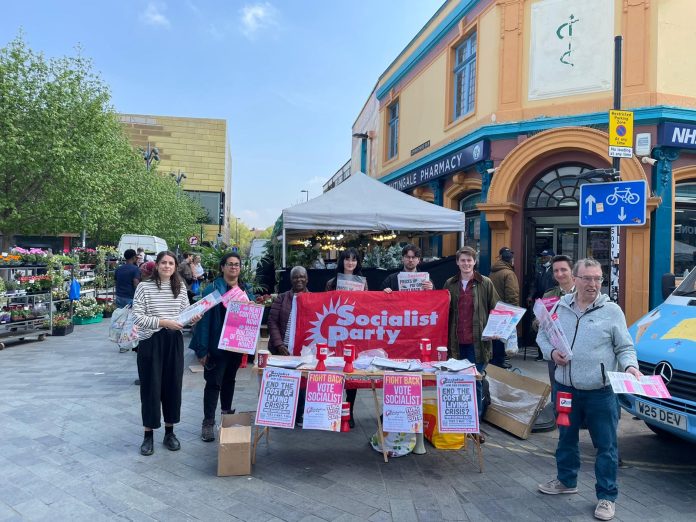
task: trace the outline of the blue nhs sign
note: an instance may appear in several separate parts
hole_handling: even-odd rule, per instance
[[[658,143],[663,146],[669,146],[679,148],[696,149],[696,126],[687,124],[680,123],[666,122],[658,126]]]
[[[645,224],[646,218],[647,182],[643,180],[602,183],[588,183],[580,186],[580,226],[586,227],[607,226],[640,226]]]

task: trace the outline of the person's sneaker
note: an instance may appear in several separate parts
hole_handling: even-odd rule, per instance
[[[215,440],[214,426],[215,422],[213,419],[207,420],[209,419],[204,419],[202,423],[201,439],[205,442],[211,442]]]
[[[561,482],[557,479],[553,479],[546,483],[538,485],[538,490],[543,493],[551,495],[564,494],[573,494],[578,492],[577,487],[567,487]]]
[[[594,517],[600,520],[608,521],[614,518],[615,514],[615,503],[611,501],[605,499],[601,499],[598,503],[594,513]]]
[[[163,445],[171,451],[178,451],[181,447],[179,442],[174,433],[166,433],[163,440]]]
[[[153,442],[153,438],[151,437],[146,437],[143,441],[140,448],[141,455],[145,456],[149,456],[153,454],[154,452]]]
[[[119,353],[126,353],[130,351],[130,349],[128,348],[122,347],[120,348],[119,349]]]

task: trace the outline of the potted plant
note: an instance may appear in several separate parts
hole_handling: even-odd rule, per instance
[[[256,304],[260,304],[264,306],[264,309],[262,319],[262,323],[263,325],[267,324],[271,306],[275,298],[275,295],[269,294],[263,294],[258,296],[257,296],[255,300]]]
[[[74,328],[69,316],[64,314],[57,314],[53,316],[52,325],[52,335],[57,336],[64,336],[72,333]]]
[[[73,321],[76,325],[88,324],[101,322],[103,318],[102,313],[102,306],[98,303],[94,297],[85,297],[87,296],[81,298],[75,303]]]
[[[116,306],[114,302],[109,299],[101,303],[102,309],[102,316],[105,318],[110,318],[115,310]]]

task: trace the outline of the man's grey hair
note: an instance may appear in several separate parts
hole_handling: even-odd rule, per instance
[[[299,266],[295,266],[291,269],[290,276],[291,278],[297,274],[307,276],[307,272],[305,268],[306,267],[301,266],[297,265]]]
[[[586,268],[595,267],[599,267],[601,270],[601,263],[593,258],[584,258],[577,261],[573,267],[572,272],[573,276],[577,277],[579,269],[582,265]]]

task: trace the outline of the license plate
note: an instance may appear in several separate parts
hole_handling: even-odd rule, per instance
[[[688,428],[686,415],[673,412],[636,400],[638,413],[651,420],[686,431]]]

